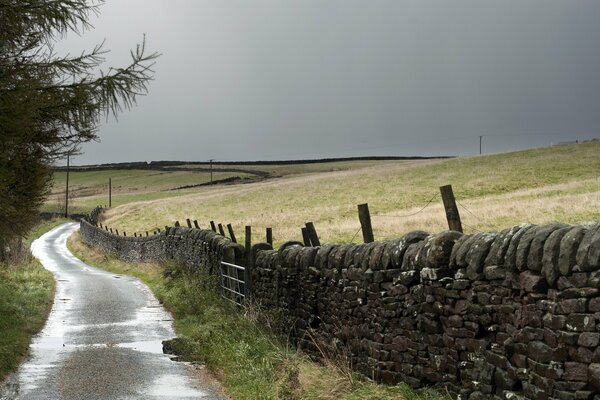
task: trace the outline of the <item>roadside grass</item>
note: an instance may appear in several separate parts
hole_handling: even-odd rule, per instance
[[[27,354],[31,337],[42,328],[53,301],[55,284],[52,274],[41,266],[39,262],[30,255],[29,248],[32,241],[54,227],[68,220],[56,219],[42,224],[32,231],[24,241],[22,254],[17,255],[9,262],[0,263],[0,381],[4,380],[8,374],[16,369],[23,357]]]
[[[275,336],[267,327],[277,322],[273,318],[253,307],[239,310],[224,301],[216,294],[214,278],[200,274],[187,273],[172,265],[163,266],[152,264],[129,264],[88,246],[80,241],[79,232],[68,239],[68,247],[75,255],[87,263],[116,273],[136,276],[148,285],[157,297],[174,316],[174,325],[178,335],[177,346],[186,360],[204,364],[216,376],[232,399],[241,400],[267,399],[362,400],[366,399],[389,400],[433,400],[450,399],[432,391],[417,393],[404,384],[393,387],[375,384],[351,372],[347,364],[334,360],[327,360],[324,366],[313,362],[307,356],[291,347],[284,338]]]
[[[232,224],[239,242],[244,241],[244,225],[253,226],[253,241],[262,241],[266,227],[272,227],[276,246],[288,240],[301,240],[300,228],[308,221],[314,222],[322,243],[340,243],[361,240],[356,204],[369,203],[376,240],[395,238],[416,229],[438,232],[448,228],[439,196],[439,186],[452,183],[466,232],[498,230],[524,222],[540,224],[558,221],[575,224],[600,219],[600,209],[596,206],[600,200],[600,140],[581,144],[557,146],[501,154],[443,160],[403,161],[385,161],[355,164],[355,169],[346,163],[341,171],[301,174],[306,165],[288,166],[294,173],[282,178],[245,185],[198,189],[176,198],[134,202],[113,208],[105,213],[102,222],[112,227],[129,232],[151,231],[190,218],[206,228],[210,220]]]

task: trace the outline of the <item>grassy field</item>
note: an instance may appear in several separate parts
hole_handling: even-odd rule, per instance
[[[129,232],[145,232],[189,218],[208,228],[210,220],[232,224],[239,240],[243,240],[244,225],[253,225],[254,241],[263,240],[265,227],[272,227],[276,244],[301,237],[300,228],[308,221],[313,221],[323,243],[361,241],[356,205],[369,202],[376,239],[394,238],[415,229],[437,232],[447,228],[438,186],[452,183],[466,232],[498,230],[521,222],[542,223],[557,221],[576,224],[600,218],[600,141],[580,144],[557,146],[502,154],[444,160],[342,162],[338,166],[313,164],[281,167],[283,177],[250,184],[197,188],[175,198],[156,198],[157,191],[127,199],[133,201],[107,211],[103,222],[112,227]]]
[[[179,337],[178,347],[182,350],[187,360],[202,363],[218,378],[231,398],[238,400],[273,399],[370,400],[450,400],[434,392],[416,393],[405,385],[392,387],[374,384],[351,373],[348,365],[337,360],[324,366],[315,364],[308,357],[293,349],[281,338],[276,337],[267,331],[272,321],[250,309],[245,309],[243,313],[225,303],[210,284],[211,278],[197,274],[189,275],[173,266],[167,266],[170,273],[165,279],[165,267],[152,264],[128,264],[89,247],[81,242],[78,232],[69,238],[68,245],[72,252],[87,263],[103,268],[115,273],[137,276],[149,286],[158,298],[174,315],[174,325]]]
[[[31,337],[41,329],[52,304],[54,293],[54,280],[51,273],[43,268],[40,263],[36,260],[26,251],[22,256],[10,262],[0,264],[0,383],[11,372],[15,370],[21,360],[27,353]],[[43,224],[33,231],[25,241],[24,245],[28,250],[31,241],[65,220],[55,220]]]
[[[104,170],[100,171],[87,171],[69,172],[69,192],[70,212],[77,213],[85,213],[97,205],[108,205],[108,186],[109,178],[112,178],[112,203],[113,207],[136,201],[174,197],[189,193],[189,190],[171,190],[182,186],[195,185],[210,182],[210,173],[201,171],[120,170]],[[65,200],[66,172],[58,171],[53,174],[53,186],[43,211],[63,211]],[[212,180],[220,180],[237,176],[241,178],[250,178],[252,174],[214,171]]]

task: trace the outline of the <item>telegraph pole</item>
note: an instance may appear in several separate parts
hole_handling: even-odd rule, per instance
[[[213,183],[213,163],[214,159],[210,159],[209,162],[210,160],[210,182],[212,186]]]
[[[482,137],[480,134],[479,139],[479,153],[481,156],[482,152]]]
[[[112,179],[113,178],[109,177],[109,208],[112,207]]]
[[[70,159],[70,152],[71,151],[67,152],[67,163],[66,178],[66,182],[65,203],[65,215],[64,213],[65,218],[68,218],[68,209],[69,189],[69,179]]]

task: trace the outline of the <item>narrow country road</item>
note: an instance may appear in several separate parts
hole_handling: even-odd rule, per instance
[[[134,278],[105,272],[85,264],[73,256],[66,247],[67,237],[78,228],[78,223],[68,223],[60,226],[45,234],[32,245],[33,254],[54,274],[57,282],[55,302],[43,331],[34,338],[29,357],[10,380],[0,390],[3,399],[104,399],[222,399],[207,389],[192,373],[192,366],[173,361],[162,353],[161,341],[175,337],[171,324],[171,317],[159,304],[147,287]]]

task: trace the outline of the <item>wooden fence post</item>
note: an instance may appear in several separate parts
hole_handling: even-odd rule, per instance
[[[245,247],[246,259],[246,263],[247,267],[250,264],[251,258],[252,243],[251,236],[252,236],[251,231],[252,231],[251,226],[245,226]]]
[[[309,237],[307,228],[306,227],[302,227],[301,230],[304,244],[306,247],[310,247],[311,245],[310,237]]]
[[[179,221],[175,221],[174,227],[175,226],[176,227],[180,227],[180,225]]]
[[[271,227],[267,227],[266,230],[266,242],[270,244],[272,247],[273,243],[273,238],[272,229]]]
[[[310,239],[311,244],[314,248],[321,245],[315,228],[313,223],[312,222],[308,222],[305,224],[307,229],[308,235]]]
[[[193,223],[194,223],[194,227],[197,229],[200,229],[200,227],[197,220],[194,220]]]
[[[192,228],[192,224],[190,219],[188,218],[186,218],[186,221],[188,228]]]
[[[454,231],[463,232],[459,211],[457,207],[452,187],[451,185],[441,186],[440,190],[445,210],[448,223],[449,229]]]
[[[368,204],[364,203],[365,204],[359,204],[358,207],[359,218],[362,230],[363,237],[364,243],[369,243],[374,242],[374,237],[372,227],[370,214]]]
[[[236,237],[232,226],[230,223],[226,225],[227,226],[230,237],[232,241],[232,242],[237,243]]]
[[[217,229],[214,221],[210,221],[211,229],[215,232],[217,232]]]
[[[220,223],[219,222],[218,227],[220,235],[224,237],[226,236],[225,233],[223,225]]]
[[[118,229],[115,228],[116,235],[119,235],[119,233]]]

